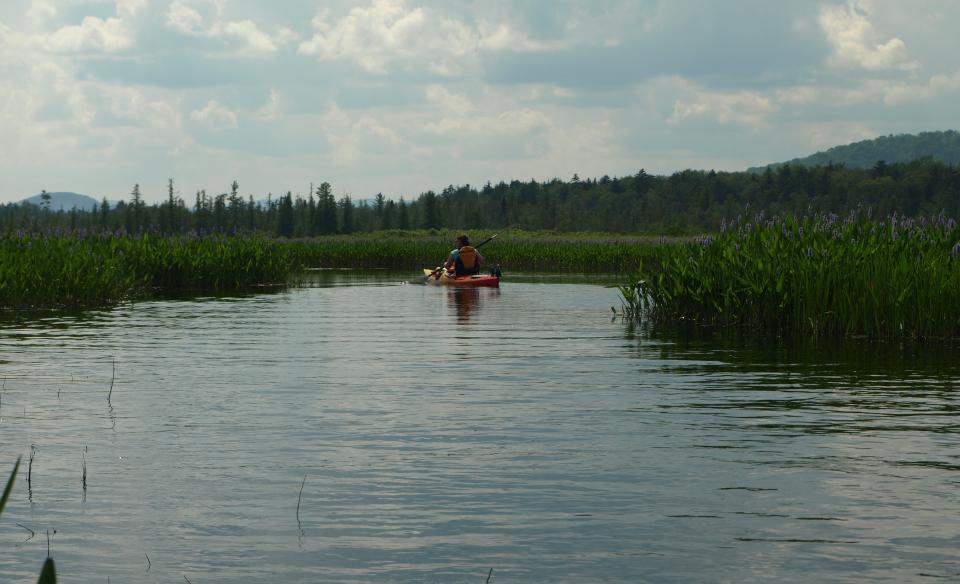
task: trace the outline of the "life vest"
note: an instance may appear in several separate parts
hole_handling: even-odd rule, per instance
[[[460,248],[455,261],[455,274],[459,276],[464,275],[474,275],[480,273],[480,267],[478,259],[478,254],[475,248],[471,246],[464,246]]]

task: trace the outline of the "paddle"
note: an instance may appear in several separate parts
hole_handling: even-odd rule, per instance
[[[439,279],[439,274],[444,268],[444,266],[440,266],[428,275],[424,276],[424,283],[431,278],[435,278]],[[476,245],[472,246],[475,250],[496,238],[499,234],[494,234],[483,241]]]

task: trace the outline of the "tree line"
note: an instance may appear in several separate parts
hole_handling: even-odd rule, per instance
[[[960,167],[926,158],[906,163],[888,164],[880,160],[866,170],[833,164],[816,167],[786,165],[759,173],[686,170],[667,176],[651,175],[642,169],[632,176],[581,179],[576,173],[568,180],[500,182],[496,184],[449,186],[440,192],[428,191],[409,201],[389,199],[380,192],[371,199],[355,202],[348,194],[336,199],[330,182],[312,186],[306,195],[289,193],[255,202],[253,195],[242,196],[235,180],[227,191],[213,196],[199,190],[189,202],[179,195],[171,178],[164,202],[146,205],[136,184],[128,200],[112,205],[105,200],[93,208],[51,211],[48,204],[8,204],[0,207],[0,226],[7,231],[38,231],[51,228],[123,230],[128,233],[223,233],[256,232],[285,237],[304,237],[397,229],[497,229],[507,227],[536,230],[682,234],[718,230],[722,221],[732,219],[750,209],[775,213],[841,212],[857,207],[876,216],[934,214],[960,215]]]

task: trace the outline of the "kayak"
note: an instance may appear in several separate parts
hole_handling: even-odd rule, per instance
[[[496,275],[477,275],[455,276],[444,271],[441,273],[439,278],[431,276],[435,270],[429,269],[423,269],[425,283],[435,285],[440,285],[460,287],[499,287],[500,278]]]

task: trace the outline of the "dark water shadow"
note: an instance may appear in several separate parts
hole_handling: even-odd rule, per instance
[[[453,287],[448,289],[446,295],[448,304],[452,307],[456,315],[457,324],[466,324],[474,320],[476,315],[482,308],[485,303],[499,297],[501,293],[500,288],[459,288]]]
[[[853,384],[875,378],[909,379],[918,375],[928,379],[936,379],[952,387],[960,373],[960,341],[923,342],[898,340],[789,338],[757,335],[716,327],[699,326],[691,323],[668,327],[662,326],[652,327],[624,322],[624,337],[639,356],[668,362],[678,359],[702,362],[698,368],[703,371],[754,371],[758,369],[787,370],[800,374],[806,373],[831,374]]]
[[[281,295],[289,291],[289,286],[261,286],[239,291],[217,291],[182,289],[170,290],[156,290],[150,296],[120,302],[112,306],[92,308],[0,310],[0,331],[12,331],[18,329],[37,329],[64,330],[77,327],[94,329],[100,327],[114,312],[126,310],[141,304],[159,301],[199,303],[207,302],[214,303],[243,301],[262,296]]]
[[[692,325],[650,329],[627,324],[624,328],[625,348],[644,363],[644,371],[668,374],[677,382],[672,401],[662,401],[657,407],[665,413],[698,412],[712,416],[717,427],[735,427],[769,435],[799,435],[872,434],[893,432],[945,436],[960,436],[960,391],[960,346],[955,343],[925,343],[860,339],[824,340],[761,337]],[[951,469],[957,466],[956,459],[927,459],[890,462]]]

